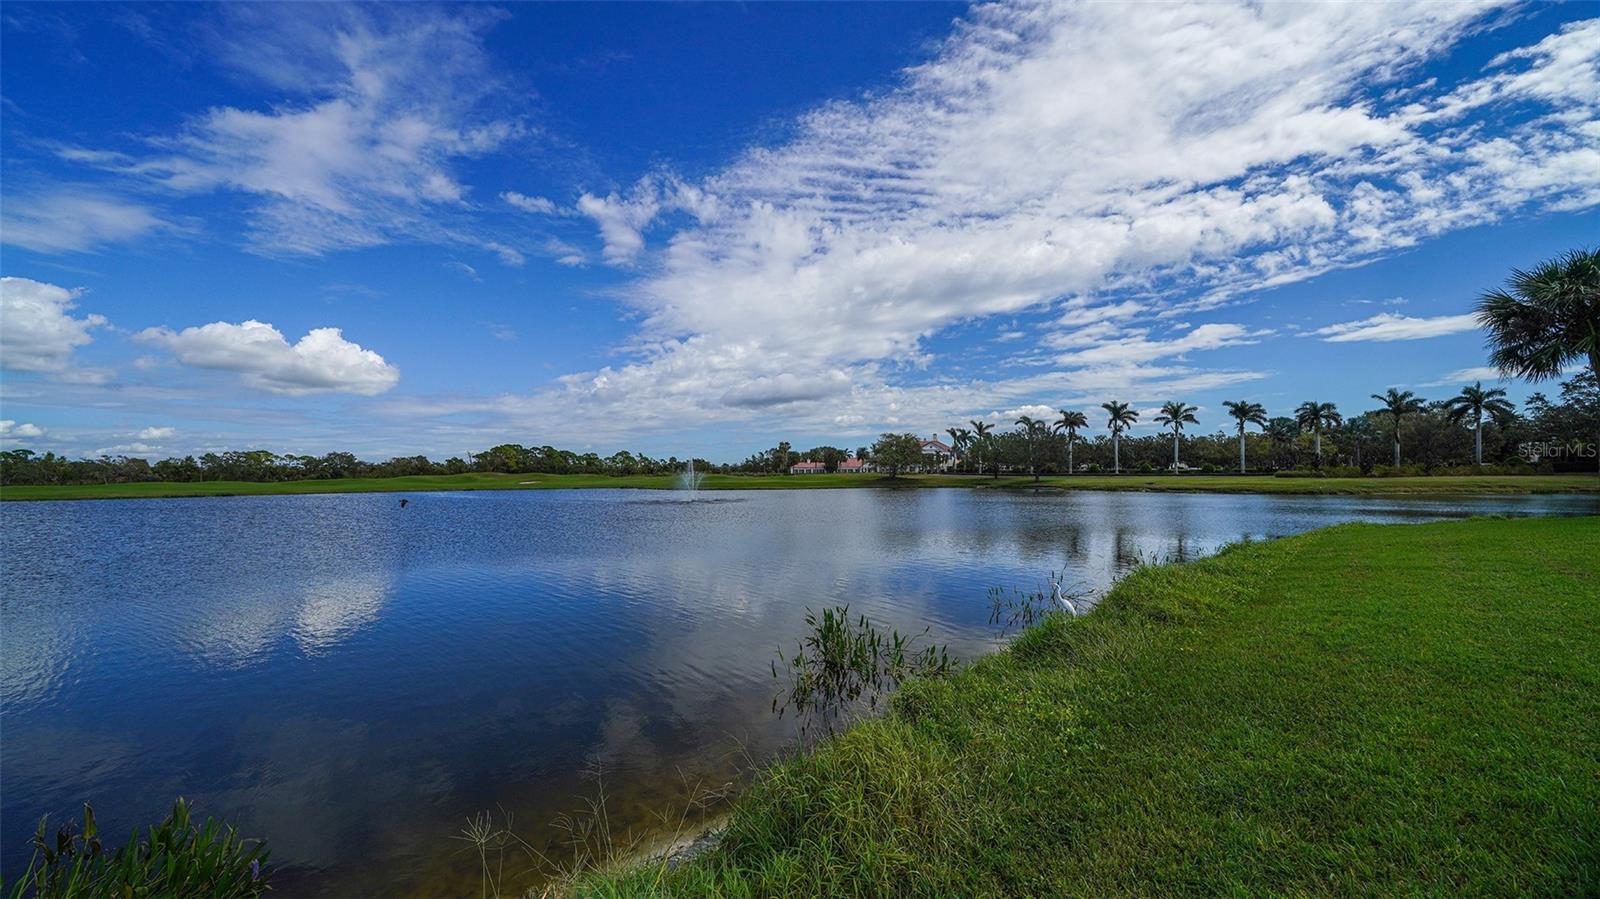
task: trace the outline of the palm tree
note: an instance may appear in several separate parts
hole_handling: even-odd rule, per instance
[[[1170,427],[1173,432],[1173,472],[1177,472],[1179,464],[1179,450],[1182,427],[1185,423],[1199,424],[1194,415],[1198,408],[1178,401],[1164,403],[1159,414],[1154,418],[1155,422],[1165,427]]]
[[[1393,450],[1394,466],[1399,467],[1401,458],[1400,437],[1400,426],[1405,415],[1421,411],[1422,403],[1411,391],[1400,391],[1390,387],[1384,395],[1372,394],[1372,398],[1377,400],[1384,405],[1383,414],[1390,417],[1393,433]]]
[[[1322,462],[1321,439],[1323,427],[1335,427],[1342,423],[1342,419],[1333,403],[1321,403],[1314,401],[1307,401],[1297,408],[1295,414],[1296,423],[1303,429],[1312,430],[1314,437],[1314,450],[1319,468]]]
[[[1600,249],[1574,250],[1537,266],[1531,271],[1513,270],[1505,289],[1488,291],[1480,296],[1476,309],[1478,320],[1488,333],[1492,361],[1504,375],[1517,375],[1536,381],[1558,376],[1564,367],[1585,357],[1596,377],[1600,377]]]
[[[1225,401],[1223,404],[1231,417],[1236,419],[1238,432],[1241,474],[1246,473],[1246,458],[1245,441],[1246,425],[1252,423],[1264,428],[1267,422],[1266,411],[1261,404],[1248,401]]]
[[[1344,426],[1345,434],[1352,446],[1354,466],[1358,469],[1362,469],[1362,449],[1364,442],[1381,437],[1368,414],[1361,414],[1346,420]]]
[[[1111,401],[1102,404],[1102,408],[1108,412],[1108,428],[1112,431],[1114,456],[1114,473],[1120,473],[1120,435],[1123,430],[1131,426],[1138,418],[1138,412],[1134,410],[1126,403]]]
[[[1475,460],[1478,465],[1483,465],[1481,428],[1485,411],[1496,417],[1513,411],[1513,405],[1505,400],[1506,390],[1502,388],[1483,389],[1481,381],[1463,388],[1460,394],[1446,401],[1446,412],[1452,422],[1459,422],[1470,414],[1474,423],[1475,439]]]
[[[1062,417],[1055,423],[1054,428],[1058,431],[1065,433],[1067,437],[1068,463],[1068,473],[1071,474],[1075,469],[1073,453],[1077,429],[1088,427],[1088,420],[1083,412],[1063,410],[1059,410]]]
[[[964,451],[968,444],[971,436],[970,432],[963,428],[955,427],[947,429],[946,433],[952,438],[951,445],[954,452],[958,459],[964,456]]]
[[[1018,418],[1015,423],[1023,429],[1027,440],[1030,472],[1037,483],[1039,479],[1036,445],[1038,439],[1048,432],[1049,427],[1046,422],[1025,415]]]
[[[988,435],[993,426],[988,423],[978,420],[973,420],[969,422],[973,427],[974,435],[974,444],[977,448],[977,464],[978,474],[982,474],[983,449],[989,445]],[[998,468],[995,475],[998,476]]]

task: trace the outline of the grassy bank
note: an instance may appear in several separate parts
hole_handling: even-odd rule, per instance
[[[1098,611],[1080,619],[1056,617],[950,680],[915,684],[898,694],[892,715],[860,724],[829,745],[769,770],[738,804],[720,849],[669,871],[659,866],[586,879],[575,890],[581,896],[1046,895],[1597,895],[1600,877],[1600,519],[1491,520],[1400,526],[1348,525],[1269,543],[1237,547],[1198,563],[1140,569],[1117,586]]]
[[[1293,494],[1298,495],[1367,495],[1600,493],[1600,476],[1585,474],[1511,476],[1499,475],[1382,478],[1278,478],[1269,476],[1163,475],[1082,475],[1046,477],[1036,484],[1029,476],[996,478],[966,475],[907,475],[892,479],[871,474],[819,474],[811,475],[707,475],[701,489],[834,489],[876,487],[965,487],[979,489],[1063,489]],[[676,476],[524,475],[470,473],[453,475],[274,482],[267,483],[227,481],[46,486],[8,486],[0,489],[0,500],[56,500],[343,493],[586,488],[624,488],[673,489]]]

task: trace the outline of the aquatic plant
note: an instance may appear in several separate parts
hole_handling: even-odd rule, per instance
[[[916,646],[929,632],[906,636],[894,630],[883,630],[864,615],[851,616],[848,605],[822,609],[821,615],[808,608],[804,618],[809,632],[791,657],[780,650],[771,668],[774,678],[788,678],[788,687],[773,700],[772,708],[780,717],[793,710],[799,722],[802,738],[816,731],[831,735],[861,709],[872,713],[897,686],[913,677],[938,677],[950,673],[956,665],[943,645]]]
[[[197,825],[185,800],[179,797],[169,815],[159,824],[149,828],[147,837],[141,840],[136,829],[122,847],[108,851],[102,842],[92,806],[85,802],[82,825],[69,820],[50,835],[48,817],[41,819],[32,841],[34,852],[27,868],[8,893],[10,899],[85,899],[136,897],[205,896],[209,899],[246,899],[259,896],[269,888],[270,869],[266,865],[269,853],[263,841],[240,838],[234,828],[209,817]]]
[[[1074,616],[1087,607],[1087,601],[1092,595],[1088,589],[1079,587],[1066,587],[1063,572],[1052,572],[1047,586],[1043,590],[1029,592],[1014,588],[1009,591],[1001,587],[991,587],[988,594],[991,609],[989,623],[1000,627],[1001,636],[1028,629],[1053,612],[1066,611]]]

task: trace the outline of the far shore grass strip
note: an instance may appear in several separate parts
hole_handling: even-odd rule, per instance
[[[678,866],[654,864],[588,875],[567,886],[579,897],[1042,896],[1600,896],[1600,517],[1468,521],[1409,525],[1350,524],[1271,542],[1236,546],[1201,562],[1140,568],[1118,584],[1097,610],[1079,619],[1057,615],[950,679],[912,683],[896,695],[890,715],[860,723],[833,741],[767,769],[738,802],[718,848]]]
[[[1152,474],[1046,476],[1037,481],[1028,476],[928,475],[824,474],[794,475],[705,475],[700,490],[893,488],[904,489],[939,487],[1018,490],[1108,490],[1309,495],[1462,495],[1481,494],[1600,493],[1600,474],[1521,475],[1457,475],[1430,477],[1282,478],[1265,475],[1186,475]],[[17,501],[353,493],[618,488],[671,490],[679,486],[676,475],[611,476],[468,473],[464,474],[265,482],[222,481],[10,486],[0,488],[0,500]]]

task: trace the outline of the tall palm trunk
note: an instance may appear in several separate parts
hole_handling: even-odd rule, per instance
[[[1068,475],[1073,474],[1075,470],[1074,457],[1074,440],[1072,435],[1068,436],[1068,452],[1069,458]]]
[[[1178,471],[1179,461],[1179,432],[1175,430],[1173,441],[1173,464],[1172,469],[1175,474]]]
[[[1317,460],[1319,468],[1322,463],[1322,459],[1321,440],[1320,429],[1314,429],[1314,450]]]
[[[1114,474],[1120,474],[1120,432],[1114,430],[1113,435],[1114,457]]]
[[[1241,476],[1246,473],[1246,462],[1245,435],[1243,425],[1241,424],[1239,435],[1239,467]]]
[[[1400,467],[1401,453],[1401,448],[1398,433],[1396,433],[1393,444],[1393,463],[1396,468]]]
[[[1482,455],[1482,446],[1481,433],[1482,417],[1480,412],[1475,419],[1475,456],[1476,464],[1480,466],[1483,464]]]

